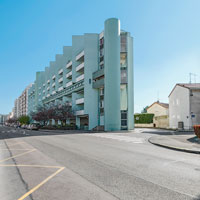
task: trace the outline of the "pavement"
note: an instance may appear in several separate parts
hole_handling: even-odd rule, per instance
[[[149,138],[156,136],[169,136],[174,134],[173,132],[161,130],[145,129],[138,129],[128,132],[118,132],[90,133],[67,131],[65,133],[51,132],[33,131],[8,127],[0,127],[0,200],[78,200],[148,200],[195,200],[200,199],[200,193],[199,189],[200,183],[200,162],[199,155],[182,152],[159,147],[148,142]]]
[[[197,138],[194,134],[195,133],[187,133],[189,134],[185,134],[181,135],[182,134],[164,136],[162,135],[154,136],[149,138],[149,142],[153,144],[158,146],[163,147],[174,150],[186,152],[191,153],[200,154],[200,139]]]

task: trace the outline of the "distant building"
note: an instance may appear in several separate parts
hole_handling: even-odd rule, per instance
[[[4,124],[8,118],[8,115],[6,115],[0,114],[0,124]]]
[[[169,122],[170,128],[176,128],[174,129],[181,128],[188,129],[192,129],[193,125],[198,124],[200,124],[200,83],[196,83],[188,84],[180,83],[175,85],[169,96]]]
[[[159,116],[168,115],[169,113],[169,104],[165,103],[162,103],[158,101],[155,102],[147,108],[147,113],[151,113],[155,115],[153,116]]]
[[[32,84],[28,85],[30,86],[27,86],[20,96],[15,100],[13,112],[13,117],[17,118],[24,115],[28,115],[28,91],[32,86]]]
[[[153,121],[154,127],[163,128],[168,128],[169,126],[169,104],[165,103],[163,103],[158,101],[156,102],[155,102],[147,108],[147,113],[149,113],[154,114],[154,118]]]

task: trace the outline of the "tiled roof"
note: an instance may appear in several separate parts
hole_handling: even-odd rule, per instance
[[[174,87],[170,93],[168,97],[171,95],[174,90],[176,86],[180,86],[188,89],[200,89],[200,83],[177,83]]]
[[[160,102],[158,101],[155,102],[146,109],[148,109],[155,104],[157,104],[165,108],[169,108],[169,104]]]

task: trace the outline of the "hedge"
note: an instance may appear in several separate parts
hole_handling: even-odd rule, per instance
[[[134,117],[135,124],[148,124],[153,123],[153,120],[154,114],[146,113],[142,113],[144,114],[135,114]]]

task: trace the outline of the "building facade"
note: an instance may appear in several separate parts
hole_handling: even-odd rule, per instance
[[[158,101],[156,102],[155,102],[150,106],[147,108],[147,113],[151,113],[154,114],[153,123],[154,127],[163,128],[169,128],[169,104],[165,103],[163,103]]]
[[[73,110],[75,110],[76,120],[76,125],[80,128],[86,126],[90,130],[100,126],[105,128],[103,130],[110,131],[124,129],[133,129],[134,126],[133,113],[133,39],[128,31],[127,32],[120,30],[120,20],[112,18],[105,21],[104,30],[99,34],[86,34],[78,36],[72,36],[72,46],[64,46],[63,50],[63,54],[56,55],[55,60],[49,63],[51,64],[42,71],[36,73],[36,78],[34,83],[28,92],[28,111],[29,115],[33,110],[34,112],[39,105],[63,104],[61,103],[70,102]]]
[[[0,114],[0,124],[4,124],[8,118],[8,115],[4,115]]]
[[[31,83],[30,85],[28,85],[22,93],[15,101],[13,111],[13,117],[16,118],[20,118],[18,117],[22,116],[28,115],[28,93],[29,89],[33,86],[32,85]]]
[[[175,129],[179,128],[178,124],[181,122],[183,124],[183,128],[186,129],[193,129],[193,125],[200,124],[200,83],[193,83],[191,84],[176,84],[169,96],[169,120],[170,128],[175,128]]]

